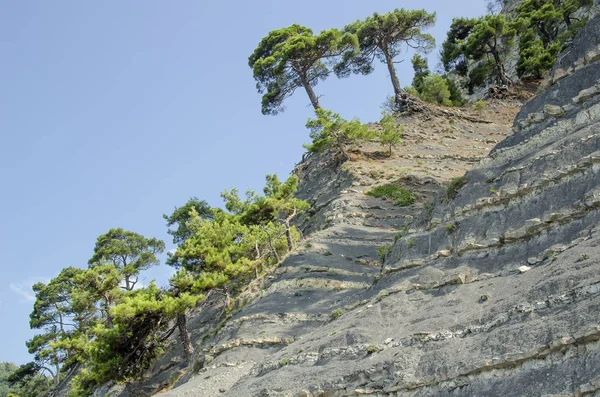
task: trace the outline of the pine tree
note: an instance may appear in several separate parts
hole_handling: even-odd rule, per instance
[[[387,145],[389,148],[389,157],[393,156],[392,155],[392,148],[401,144],[404,131],[404,127],[398,124],[391,114],[385,113],[381,119],[380,123],[382,130],[379,136],[379,140],[382,145]]]
[[[167,221],[167,227],[176,226],[176,229],[169,229],[168,232],[173,238],[173,243],[177,245],[182,244],[185,240],[191,236],[191,231],[186,227],[187,223],[190,219],[190,211],[193,207],[200,217],[208,219],[212,216],[212,210],[206,201],[200,200],[195,197],[191,197],[182,207],[176,207],[174,211],[171,215],[167,215],[163,214],[163,218]]]
[[[72,267],[68,267],[62,270],[60,274],[47,283],[36,283],[33,287],[35,298],[33,310],[30,316],[30,328],[43,331],[26,343],[29,353],[34,355],[36,365],[50,373],[56,384],[60,381],[61,366],[68,360],[71,353],[68,349],[63,349],[55,344],[62,339],[67,338],[79,329],[81,325],[78,320],[80,315],[78,308],[73,305],[71,298],[71,294],[76,286],[76,278],[83,270]]]
[[[276,114],[283,110],[283,103],[285,99],[292,95],[297,88],[304,88],[315,110],[320,108],[319,100],[313,89],[320,81],[326,79],[330,72],[329,66],[335,63],[336,58],[345,53],[353,54],[357,49],[358,43],[355,35],[341,32],[336,29],[327,30],[315,35],[311,29],[296,24],[285,28],[272,31],[262,39],[258,46],[250,57],[248,62],[253,71],[258,92],[262,94],[262,114]]]
[[[155,238],[146,238],[139,234],[119,228],[111,229],[105,234],[98,237],[94,250],[94,254],[88,263],[92,267],[100,264],[111,263],[118,269],[122,276],[125,283],[124,289],[128,290],[132,290],[135,286],[138,280],[138,276],[139,272],[160,263],[156,255],[162,253],[165,248],[164,242]]]
[[[318,152],[328,148],[337,148],[343,155],[346,160],[350,159],[348,152],[347,147],[365,140],[375,138],[375,133],[357,119],[349,121],[343,119],[340,115],[329,110],[319,109],[315,111],[317,118],[307,120],[306,127],[311,131],[310,136],[312,140],[311,144],[305,146],[310,152]]]
[[[431,51],[435,44],[435,39],[429,34],[423,33],[424,29],[431,27],[435,22],[435,13],[431,14],[423,10],[415,10],[397,9],[391,12],[384,14],[375,13],[364,20],[355,22],[346,26],[343,31],[357,35],[360,47],[360,53],[346,53],[342,61],[334,69],[338,77],[348,77],[351,73],[370,74],[374,69],[372,64],[375,57],[387,66],[394,91],[396,102],[401,109],[403,102],[402,97],[405,93],[401,86],[396,72],[394,59],[400,55],[403,45],[425,52]]]
[[[497,15],[487,15],[478,19],[466,19],[462,18],[454,19],[446,40],[443,45],[441,56],[446,71],[456,70],[462,75],[469,74],[469,88],[483,84],[487,77],[493,77],[496,82],[509,85],[513,83],[506,73],[503,61],[503,54],[510,46],[516,34],[516,30],[512,28],[503,14]],[[469,71],[468,66],[469,59],[476,62],[476,68]]]
[[[520,32],[519,47],[519,60],[517,64],[517,71],[520,76],[530,75],[537,78],[541,78],[545,72],[551,68],[555,62],[558,54],[564,46],[587,21],[573,16],[581,7],[588,7],[593,5],[593,0],[525,0],[516,7],[517,16],[513,25]]]
[[[411,60],[414,72],[414,79],[413,77],[412,85],[416,90],[421,95],[423,88],[424,79],[430,75],[430,73],[427,61],[424,57],[419,54],[415,54]]]
[[[435,103],[439,105],[452,106],[452,103],[450,99],[450,92],[448,88],[447,82],[441,75],[434,74],[424,79],[423,84],[421,95],[422,99],[428,102]]]

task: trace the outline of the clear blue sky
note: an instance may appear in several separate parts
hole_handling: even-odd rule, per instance
[[[303,124],[312,114],[306,94],[300,90],[286,102],[287,112],[277,116],[263,116],[260,112],[260,99],[246,59],[267,32],[296,23],[318,30],[341,26],[377,11],[384,12],[403,7],[437,11],[438,23],[431,31],[440,45],[453,17],[483,15],[485,0],[357,1],[342,0],[266,1],[140,1],[23,0],[2,2],[0,17],[0,246],[0,361],[27,362],[30,358],[23,343],[33,335],[27,325],[32,306],[31,284],[39,280],[49,280],[65,266],[86,266],[97,236],[116,226],[166,240],[168,249],[172,248],[162,216],[194,195],[216,206],[222,204],[218,193],[229,187],[261,189],[265,174],[275,172],[284,178],[300,158],[309,135]],[[392,90],[384,65],[377,65],[374,75],[340,80],[333,77],[315,88],[323,105],[349,118],[356,116],[363,121],[376,121],[379,116],[381,103]],[[398,66],[402,86],[409,85],[413,74],[408,59]],[[163,283],[171,270],[163,266],[143,277],[145,284],[155,277]],[[437,50],[430,55],[430,66],[434,69],[438,61]]]

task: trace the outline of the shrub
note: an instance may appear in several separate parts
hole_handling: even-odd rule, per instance
[[[392,151],[393,147],[400,145],[402,142],[402,137],[404,132],[404,128],[402,125],[398,125],[396,121],[392,115],[388,113],[384,113],[380,123],[382,130],[379,136],[379,140],[382,145],[389,147],[389,156],[392,157]]]
[[[428,102],[435,103],[439,105],[452,106],[452,102],[450,100],[450,93],[447,82],[442,76],[433,74],[427,77],[423,80],[423,86],[421,94],[422,99]]]
[[[375,299],[378,301],[381,300],[386,297],[390,295],[390,292],[387,290],[381,290],[377,295]]]
[[[417,98],[421,98],[421,94],[417,90],[416,88],[412,86],[407,86],[409,87],[405,87],[404,90],[408,95]]]
[[[458,86],[455,81],[451,79],[447,76],[444,76],[444,80],[446,81],[450,95],[450,100],[453,106],[462,106],[466,104],[467,100],[463,97],[461,92]]]
[[[486,104],[483,100],[479,99],[475,102],[474,101],[473,107],[476,111],[480,112],[484,109],[485,109],[487,105]]]
[[[448,200],[454,199],[456,196],[458,192],[467,182],[467,178],[463,176],[459,176],[461,177],[456,177],[452,179],[451,180],[446,190],[446,191],[445,195]]]
[[[371,196],[379,198],[387,198],[391,199],[396,200],[396,205],[401,206],[406,206],[416,203],[416,195],[410,191],[399,186],[394,184],[387,184],[385,185],[378,186],[365,193]]]
[[[389,245],[383,245],[385,246],[380,246],[377,251],[377,254],[380,259],[381,262],[383,263],[391,251],[392,247]]]
[[[289,361],[289,358],[285,357],[283,358],[281,358],[278,362],[279,366],[283,366],[288,365]]]
[[[450,233],[454,232],[456,227],[455,226],[454,224],[449,223],[445,225],[445,230],[449,233]]]
[[[306,127],[311,131],[310,135],[312,143],[303,146],[310,152],[320,152],[328,148],[337,148],[344,156],[347,160],[351,159],[348,153],[348,148],[358,143],[375,137],[375,132],[370,129],[356,118],[350,121],[343,119],[340,115],[329,110],[321,109],[317,109],[315,112],[317,118],[307,120]]]
[[[344,310],[339,308],[334,310],[333,310],[330,315],[332,320],[335,320],[339,318],[344,314]]]

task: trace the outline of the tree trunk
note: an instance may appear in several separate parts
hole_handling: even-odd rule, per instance
[[[498,77],[502,83],[503,84],[508,85],[512,85],[512,81],[507,75],[505,71],[505,69],[501,60],[497,52],[498,51],[493,51],[492,54],[494,58],[498,72]]]
[[[337,139],[337,143],[340,150],[343,154],[346,160],[350,160],[350,157],[344,146],[342,137],[338,136]]]
[[[227,289],[225,289],[225,304],[226,308],[230,308],[231,306],[231,299]]]
[[[112,329],[113,327],[113,320],[111,315],[110,314],[110,299],[106,296],[104,296],[104,310],[106,314],[106,324],[107,328]]]
[[[281,262],[280,261],[280,258],[278,253],[273,244],[272,236],[270,234],[266,228],[262,230],[264,230],[268,237],[269,247],[274,255],[276,259],[277,263]]]
[[[293,242],[291,232],[291,228],[289,219],[286,219],[285,224],[285,228],[286,228],[285,232],[287,241],[288,249],[288,250],[290,253],[293,249]]]
[[[55,359],[55,363],[56,373],[54,377],[54,382],[57,387],[60,382],[60,366],[59,359],[57,356]]]
[[[306,91],[308,95],[312,105],[315,110],[320,109],[321,107],[319,103],[318,98],[315,93],[309,81],[304,77],[302,77],[302,84]]]
[[[393,60],[392,56],[389,53],[387,46],[384,46],[382,49],[384,53],[388,70],[392,83],[396,100],[398,101],[403,91],[400,85],[399,79],[398,79]]]
[[[177,324],[180,334],[181,341],[183,345],[184,351],[184,356],[187,362],[190,362],[194,351],[189,332],[187,328],[187,321],[185,313],[177,315]]]
[[[392,155],[392,145],[390,142],[389,147],[389,156],[391,159]]]

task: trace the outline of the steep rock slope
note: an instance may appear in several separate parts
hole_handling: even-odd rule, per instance
[[[515,134],[500,143],[489,156],[465,176],[467,182],[452,200],[443,200],[411,225],[409,233],[397,241],[386,261],[383,277],[370,288],[354,291],[351,296],[358,304],[335,321],[325,322],[259,363],[224,395],[231,396],[345,396],[349,395],[446,396],[584,396],[600,395],[600,192],[600,16],[590,21],[552,72],[549,88],[523,108],[515,120]]]
[[[368,143],[352,154],[355,160],[342,165],[330,155],[310,157],[297,166],[295,171],[301,179],[298,195],[312,203],[312,208],[301,224],[306,238],[296,252],[289,256],[275,272],[267,277],[257,296],[213,333],[207,333],[205,328],[193,330],[193,335],[200,352],[195,368],[197,375],[190,373],[179,380],[175,388],[161,396],[215,396],[227,392],[239,380],[240,384],[231,393],[247,396],[261,393],[262,375],[280,367],[293,367],[297,359],[287,353],[300,350],[311,358],[318,352],[305,346],[308,342],[316,348],[319,343],[325,343],[336,334],[330,327],[343,319],[332,320],[332,313],[352,310],[361,304],[362,297],[380,276],[382,267],[377,254],[379,246],[392,245],[400,233],[407,233],[411,225],[430,204],[431,200],[443,192],[442,186],[452,177],[462,175],[488,153],[493,145],[504,139],[510,128],[506,121],[515,116],[519,104],[496,103],[490,105],[486,116],[491,122],[474,123],[460,118],[444,117],[422,114],[401,121],[407,125],[403,144],[390,159],[376,143]],[[395,182],[409,189],[418,196],[416,204],[399,208],[393,201],[374,198],[365,194],[373,185]],[[158,362],[155,372],[162,371],[160,376],[152,378],[145,386],[144,393],[161,388],[156,379],[172,379],[180,368],[176,363],[166,372],[173,354]],[[351,332],[340,336],[344,345],[361,346],[366,339],[363,335]],[[330,330],[322,342],[310,342],[326,329]],[[243,386],[248,381],[258,381],[259,389]],[[272,390],[287,390],[283,383]],[[375,324],[365,324],[372,329]]]

